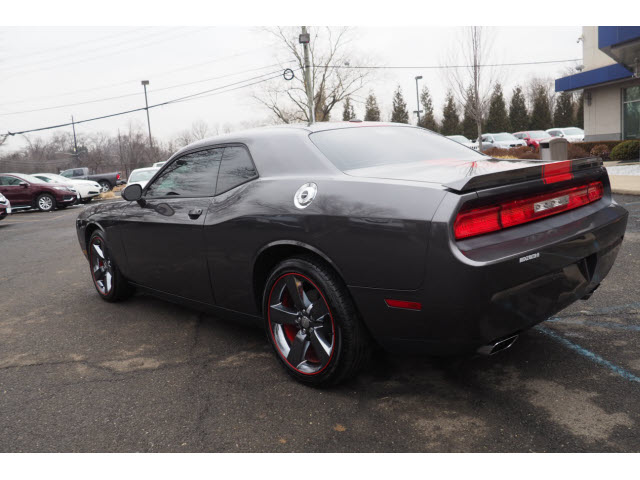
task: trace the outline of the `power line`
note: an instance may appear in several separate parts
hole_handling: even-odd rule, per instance
[[[283,76],[279,69],[277,75],[273,72],[266,74],[225,85],[193,94],[152,105],[149,105],[149,109],[181,102],[192,100],[198,98],[203,98],[232,91],[262,83]],[[61,124],[15,132],[10,131],[6,134],[11,136],[66,127],[75,124],[75,125],[115,117],[146,110],[146,107],[142,107],[83,120],[78,120]],[[269,77],[258,80],[254,82],[228,89],[228,87],[234,86],[263,77],[266,75],[274,75]],[[295,68],[294,72],[300,70],[300,68]]]
[[[157,78],[167,74],[199,67],[215,63],[269,48],[273,46],[273,44],[257,48],[243,51],[230,55],[219,57],[177,68],[160,72],[148,73],[142,76]],[[139,80],[137,77],[136,79],[105,85],[92,87],[58,94],[53,96],[50,95],[2,103],[0,107],[17,104],[31,102],[35,100],[45,100],[51,98],[58,98],[77,94],[87,92],[112,88],[130,84]],[[223,76],[219,78],[225,78]]]
[[[34,72],[38,72],[50,70],[66,66],[90,62],[102,58],[125,53],[133,49],[133,48],[138,49],[184,36],[193,34],[206,29],[210,27],[204,27],[195,30],[171,36],[154,41],[139,45],[135,47],[123,49],[118,51],[111,52],[103,55],[96,55],[76,61],[64,63],[56,63],[55,65],[43,68],[39,66],[30,70],[20,71],[11,75],[9,75],[4,79],[27,74]]]
[[[139,96],[139,92],[126,94],[116,96],[103,98],[86,101],[48,107],[12,112],[0,113],[0,117],[5,116],[45,111],[82,105],[97,103],[135,96]],[[271,65],[242,71],[215,77],[210,77],[205,79],[173,85],[153,90],[153,93],[177,88],[190,85],[226,78],[233,76],[274,67],[281,64],[277,63]],[[265,75],[269,75],[272,73],[264,74]],[[284,63],[290,63],[295,61],[293,61]]]
[[[453,65],[409,66],[363,66],[341,65],[313,65],[317,68],[330,68],[353,69],[442,69],[465,68],[470,68],[474,65]],[[492,67],[511,66],[534,65],[545,64],[564,63],[577,61],[581,61],[583,59],[568,59],[564,60],[553,60],[547,61],[525,62],[506,63],[486,64],[477,65],[480,67]]]

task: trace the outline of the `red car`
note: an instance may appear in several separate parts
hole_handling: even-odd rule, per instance
[[[26,174],[0,173],[0,192],[10,201],[12,209],[20,209],[37,208],[42,211],[51,211],[57,208],[64,208],[77,202],[77,193],[69,186],[59,184],[47,183],[35,177]]]
[[[539,148],[539,142],[547,140],[552,138],[547,132],[538,130],[539,131],[525,131],[514,133],[513,135],[518,138],[526,141],[527,146],[537,149]]]

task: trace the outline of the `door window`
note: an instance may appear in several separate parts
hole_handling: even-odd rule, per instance
[[[224,148],[218,148],[196,152],[182,156],[172,162],[153,183],[148,186],[145,196],[151,198],[176,196],[181,197],[199,197],[214,196],[216,187],[216,181]]]
[[[225,148],[218,176],[216,194],[221,194],[252,179],[256,178],[258,174],[248,151],[245,147],[239,146],[231,146]]]
[[[6,176],[2,176],[1,178],[0,176],[0,185],[3,186],[16,186],[20,184],[21,180],[15,177]]]

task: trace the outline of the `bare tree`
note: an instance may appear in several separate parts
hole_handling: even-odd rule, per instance
[[[460,65],[460,68],[448,68],[449,80],[455,95],[459,103],[464,106],[466,112],[476,123],[479,146],[479,151],[482,151],[482,124],[485,117],[497,77],[493,69],[486,66],[492,45],[492,34],[484,27],[475,26],[466,27],[457,47],[449,56],[446,66],[450,67]]]
[[[310,27],[311,36],[310,49],[312,68],[312,86],[315,115],[316,121],[328,121],[334,107],[363,88],[367,79],[371,74],[371,70],[355,67],[354,63],[353,52],[348,49],[350,32],[348,28]],[[309,122],[309,109],[303,74],[304,62],[302,45],[298,44],[299,27],[278,27],[266,30],[281,42],[284,56],[279,61],[283,69],[288,68],[294,69],[295,77],[289,82],[280,81],[267,84],[254,98],[269,110],[281,123]]]

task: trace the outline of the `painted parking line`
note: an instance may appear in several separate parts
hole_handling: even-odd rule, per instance
[[[587,358],[597,364],[607,368],[616,374],[632,382],[640,383],[640,378],[625,369],[614,364],[585,348],[567,339],[561,335],[548,328],[539,325],[533,328],[552,338],[572,350]]]
[[[554,317],[547,320],[547,322],[554,323],[559,323],[573,325],[579,325],[599,327],[629,331],[633,331],[640,332],[640,325],[633,325],[621,324],[613,322],[601,321],[585,320],[574,318],[568,318]]]

